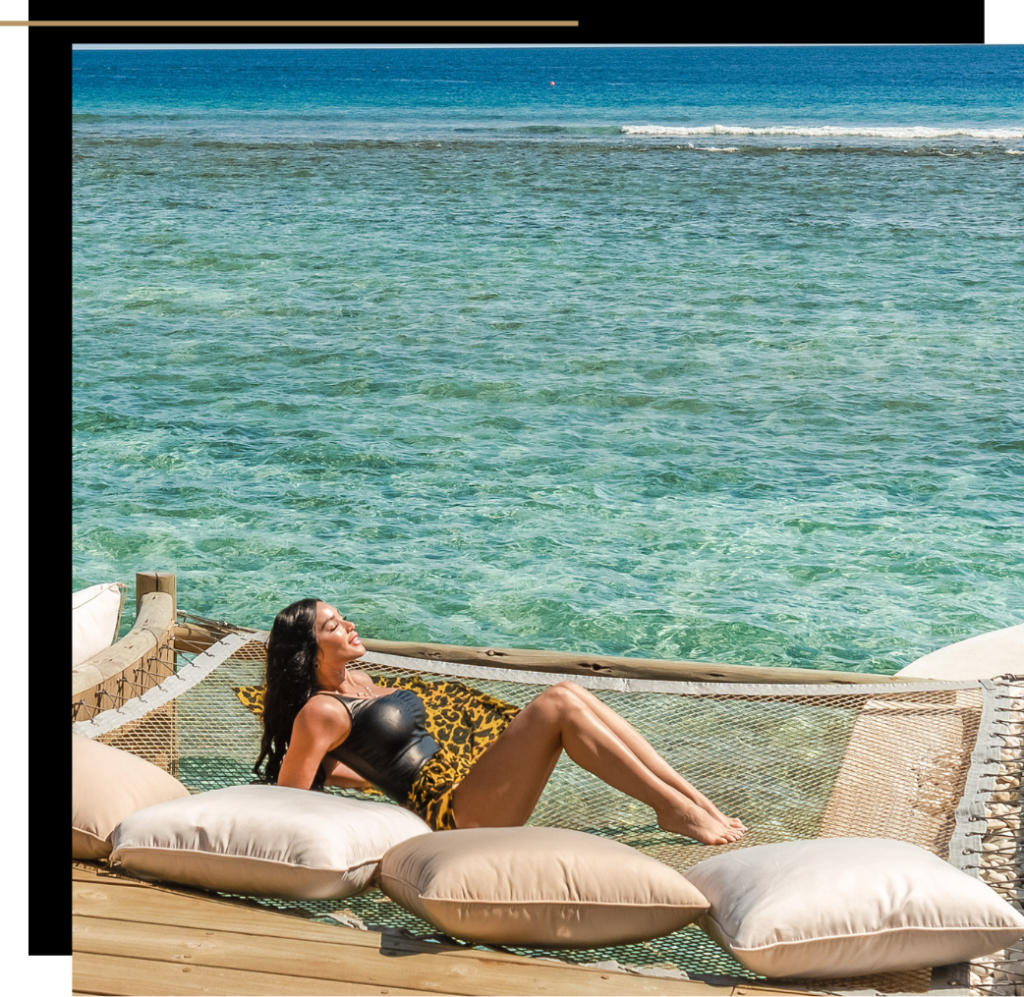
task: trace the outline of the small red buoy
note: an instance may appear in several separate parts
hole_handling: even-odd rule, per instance
[[[554,86],[556,82],[552,81],[551,80],[550,85]]]

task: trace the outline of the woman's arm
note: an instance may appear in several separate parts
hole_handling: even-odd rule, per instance
[[[310,789],[317,771],[326,753],[344,741],[351,731],[351,718],[346,708],[338,701],[326,696],[313,696],[301,710],[294,721],[289,745],[282,762],[277,782],[279,786]]]

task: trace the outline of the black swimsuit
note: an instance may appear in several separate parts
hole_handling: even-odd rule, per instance
[[[346,707],[351,717],[351,731],[345,741],[327,754],[346,765],[402,805],[408,804],[412,786],[424,765],[440,750],[438,743],[425,729],[426,709],[422,699],[412,690],[400,689],[388,695],[372,698],[347,697],[337,693],[331,694]]]
[[[456,828],[453,795],[459,784],[479,758],[512,721],[520,708],[451,680],[425,682],[416,676],[382,682],[393,687],[401,681],[404,686],[385,696],[367,699],[331,694],[345,705],[352,719],[350,735],[328,755],[351,768],[404,807],[419,815],[433,830],[448,830]]]

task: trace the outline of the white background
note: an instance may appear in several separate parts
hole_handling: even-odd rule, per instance
[[[0,551],[4,571],[0,572],[0,603],[11,623],[5,634],[7,703],[16,711],[27,699],[27,639],[21,635],[27,627],[27,344],[28,315],[27,304],[27,144],[27,27],[0,27],[0,191],[0,301],[4,304],[0,317],[4,355],[0,370],[0,396],[5,404],[2,461],[9,483],[0,512]],[[8,992],[33,995],[68,994],[71,989],[70,957],[27,957],[27,864],[24,860],[28,817],[4,821],[6,865],[14,880],[14,892],[4,901],[7,914],[1,952]],[[1024,0],[986,0],[986,44],[1024,44]],[[15,715],[8,718],[7,739],[16,755],[6,767],[6,782],[15,799],[27,799],[26,718]],[[27,20],[27,2],[0,0],[0,20]],[[51,898],[54,921],[60,931],[66,923],[65,892]],[[51,458],[59,462],[70,458],[58,445]],[[60,329],[50,332],[59,350],[64,342]],[[58,233],[56,240],[57,252],[65,244]]]
[[[0,461],[8,485],[0,502],[0,605],[7,607],[13,642],[8,649],[7,679],[11,753],[4,777],[15,801],[27,799],[27,718],[20,712],[27,701],[27,515],[27,72],[27,28],[0,26],[0,226],[0,336],[4,354],[0,369],[3,427]],[[30,994],[70,993],[70,959],[28,959],[27,954],[27,808],[18,807],[3,823],[3,849],[13,888],[7,898],[0,956],[9,972],[5,988]],[[0,0],[0,20],[25,20],[28,3]],[[66,923],[65,893],[53,898],[55,924]],[[60,800],[58,813],[66,813],[66,805]]]

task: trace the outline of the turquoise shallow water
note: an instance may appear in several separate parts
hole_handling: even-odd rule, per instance
[[[73,588],[153,569],[176,571],[184,608],[261,627],[287,602],[311,594],[336,602],[366,636],[889,672],[948,642],[1024,621],[1024,317],[1022,51],[1011,49],[433,50],[278,52],[74,52]]]

